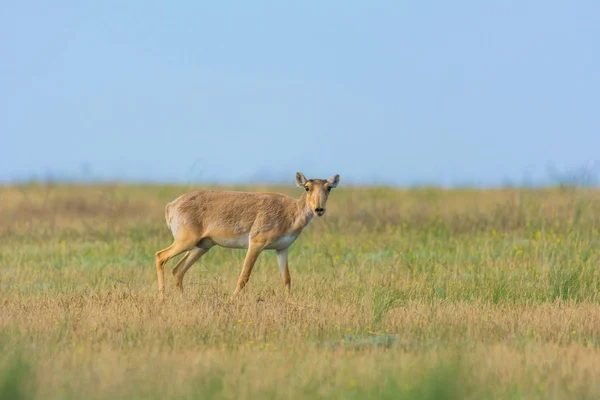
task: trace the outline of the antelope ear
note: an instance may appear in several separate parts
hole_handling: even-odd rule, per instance
[[[296,175],[296,185],[299,187],[304,187],[307,181],[306,177],[300,172],[297,172]]]
[[[339,183],[340,177],[338,174],[336,174],[328,180],[328,181],[332,188],[336,188],[337,187]]]

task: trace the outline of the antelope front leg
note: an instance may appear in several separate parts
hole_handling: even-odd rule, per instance
[[[282,277],[286,292],[289,296],[291,293],[291,280],[288,265],[288,250],[287,248],[283,250],[278,250],[276,253],[279,267]]]
[[[236,288],[232,295],[235,296],[242,290],[248,281],[254,265],[258,257],[262,251],[265,245],[251,242],[249,246],[248,251],[245,258],[242,271]]]

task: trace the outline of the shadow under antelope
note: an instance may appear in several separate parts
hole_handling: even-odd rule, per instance
[[[188,269],[215,245],[227,248],[247,249],[240,277],[233,295],[237,294],[248,282],[252,269],[258,257],[263,250],[275,250],[286,291],[290,294],[291,282],[288,266],[288,249],[315,215],[322,216],[326,213],[326,204],[331,190],[339,185],[339,175],[335,175],[328,180],[318,179],[308,179],[300,171],[296,175],[296,185],[306,190],[298,200],[278,193],[259,193],[199,190],[188,193],[167,204],[165,211],[167,223],[174,237],[174,242],[168,247],[156,253],[156,266],[160,299],[165,298],[164,267],[166,262],[184,252],[188,252],[172,270],[175,287],[183,294],[183,278]]]

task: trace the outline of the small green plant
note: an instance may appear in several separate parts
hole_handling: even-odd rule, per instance
[[[463,366],[458,362],[453,362],[447,361],[431,366],[420,366],[417,373],[403,376],[394,376],[389,378],[383,383],[377,387],[368,386],[364,388],[359,388],[353,394],[353,398],[360,399],[365,398],[392,399],[396,400],[407,399],[425,399],[446,400],[470,398],[475,395],[473,387],[466,381]],[[474,398],[487,398],[487,396],[481,397],[477,396]]]
[[[374,324],[378,324],[381,322],[382,318],[388,311],[397,306],[402,299],[402,293],[394,289],[385,289],[383,290],[379,290],[374,293],[373,322]]]
[[[15,400],[31,398],[33,396],[32,377],[32,372],[28,363],[20,356],[14,356],[12,360],[6,365],[4,370],[0,372],[0,399],[8,399]]]
[[[551,277],[552,291],[552,299],[554,300],[559,299],[563,301],[573,300],[574,301],[580,301],[582,297],[582,292],[581,271],[575,267],[570,271],[566,270],[564,269],[557,269]]]

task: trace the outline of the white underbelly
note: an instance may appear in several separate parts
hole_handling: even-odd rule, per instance
[[[267,249],[272,249],[279,250],[284,249],[288,247],[297,239],[298,235],[286,235],[274,241],[265,247]]]
[[[245,234],[237,237],[225,238],[219,238],[211,237],[210,240],[213,243],[219,246],[227,248],[242,249],[247,249],[249,246],[249,235]],[[275,250],[279,250],[284,249],[288,247],[297,239],[298,235],[286,235],[275,240],[267,245],[264,249]],[[198,247],[205,247],[202,241]]]

